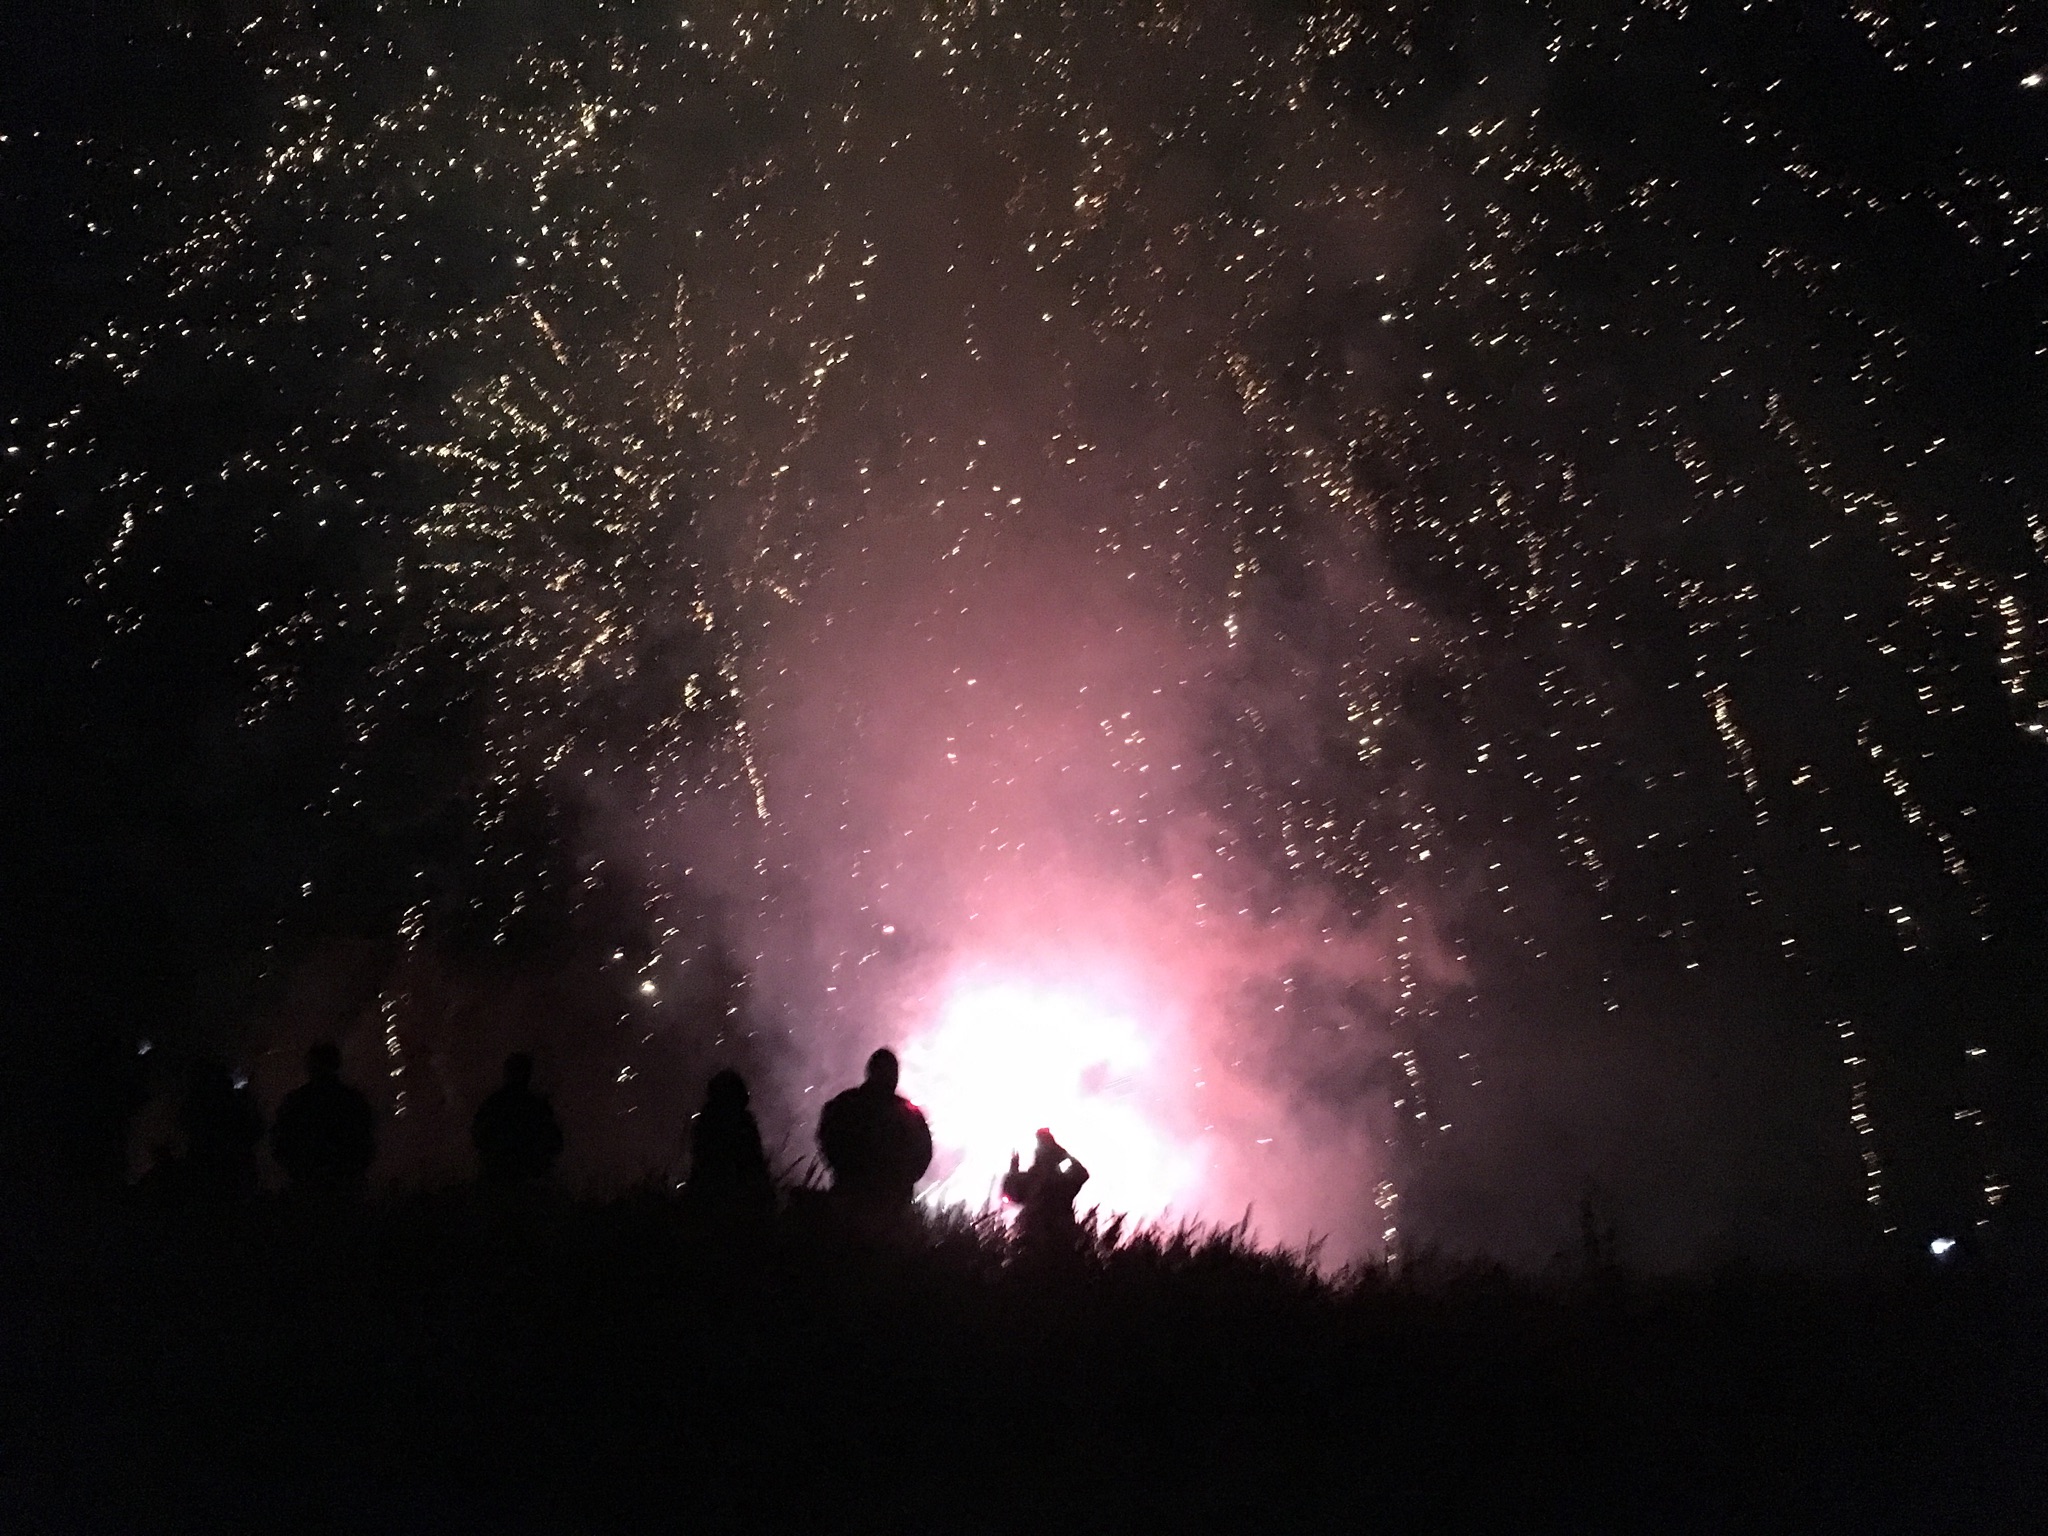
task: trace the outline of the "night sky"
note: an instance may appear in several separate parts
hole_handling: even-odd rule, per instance
[[[820,1094],[895,1039],[967,1199],[989,1151],[1023,1143],[976,1082],[1018,1082],[1099,1136],[1060,1131],[1113,1191],[1365,1251],[1423,1241],[1541,1260],[1592,1196],[1646,1262],[1980,1240],[2039,1219],[2048,881],[2048,29],[2028,6],[1829,4],[632,6],[391,4],[63,7],[1,19],[0,593],[10,1150],[78,1163],[114,1150],[140,1043],[230,1055],[274,1102],[308,1040],[332,1034],[388,1112],[391,1177],[440,1177],[504,1049],[533,1047],[568,1118],[574,1176],[598,1184],[663,1165],[713,1064],[747,1068],[772,1142],[800,1152]]]

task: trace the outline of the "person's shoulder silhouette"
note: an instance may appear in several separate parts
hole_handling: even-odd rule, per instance
[[[534,1058],[528,1053],[516,1053],[505,1058],[503,1085],[486,1098],[472,1121],[472,1139],[485,1180],[495,1183],[521,1183],[546,1178],[563,1149],[563,1135],[549,1099],[531,1088]]]
[[[740,1073],[727,1069],[714,1074],[708,1085],[704,1104],[692,1122],[690,1137],[690,1170],[684,1186],[683,1200],[686,1213],[693,1219],[718,1228],[757,1223],[774,1214],[775,1192],[756,1121],[749,1107],[750,1093]]]
[[[310,1189],[346,1189],[361,1183],[375,1155],[374,1113],[366,1096],[340,1079],[340,1051],[332,1042],[319,1042],[307,1051],[308,1081],[287,1095],[279,1107],[272,1131],[272,1152],[295,1186]]]
[[[818,1134],[820,1150],[831,1171],[835,1195],[862,1205],[908,1207],[917,1181],[929,1167],[933,1149],[928,1122],[920,1109],[896,1092],[900,1069],[896,1055],[884,1047],[870,1055],[863,1084],[840,1093],[827,1103],[821,1115]]]

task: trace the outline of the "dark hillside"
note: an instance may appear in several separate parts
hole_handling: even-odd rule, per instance
[[[1020,1266],[996,1232],[956,1217],[934,1222],[910,1251],[859,1251],[799,1229],[743,1252],[693,1241],[659,1195],[601,1204],[498,1203],[455,1192],[330,1213],[273,1205],[201,1216],[146,1205],[17,1204],[5,1227],[6,1526],[31,1531],[575,1531],[2012,1530],[2043,1482],[2039,1299],[1968,1270],[1830,1282],[1747,1275],[1655,1284],[1608,1273],[1534,1280],[1446,1266],[1322,1282],[1291,1256],[1254,1251],[1227,1234],[1147,1233],[1066,1272]]]

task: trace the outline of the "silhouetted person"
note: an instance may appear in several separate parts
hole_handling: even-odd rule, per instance
[[[288,1094],[280,1105],[272,1131],[272,1153],[298,1189],[336,1191],[359,1187],[375,1155],[374,1112],[363,1094],[340,1080],[340,1051],[332,1042],[319,1042],[307,1051],[308,1082]]]
[[[224,1063],[203,1057],[188,1066],[181,1113],[184,1153],[178,1164],[179,1182],[192,1193],[215,1197],[234,1197],[253,1194],[258,1184],[257,1151],[263,1135],[262,1112],[245,1086],[237,1087]]]
[[[756,1121],[749,1108],[749,1089],[739,1073],[728,1069],[716,1073],[708,1084],[704,1104],[692,1122],[690,1139],[691,1161],[682,1196],[685,1213],[692,1220],[714,1230],[732,1230],[763,1225],[775,1210],[775,1192]]]
[[[483,1179],[494,1184],[518,1184],[546,1178],[563,1149],[563,1135],[549,1100],[531,1088],[534,1057],[516,1052],[505,1059],[503,1085],[489,1096],[479,1108],[472,1122],[472,1141],[478,1153]]]
[[[1019,1206],[1017,1229],[1021,1242],[1028,1248],[1043,1250],[1071,1249],[1077,1241],[1078,1229],[1074,1212],[1074,1200],[1090,1176],[1088,1169],[1056,1142],[1048,1128],[1036,1131],[1036,1147],[1031,1165],[1020,1168],[1018,1155],[1013,1153],[1001,1187],[1004,1197]]]
[[[819,1122],[818,1143],[832,1174],[834,1203],[857,1218],[886,1221],[909,1211],[916,1183],[929,1166],[934,1148],[924,1113],[895,1092],[900,1068],[893,1051],[878,1048],[868,1059],[864,1083],[837,1095],[825,1105]]]
[[[149,1054],[142,1100],[129,1120],[127,1147],[128,1183],[154,1189],[163,1187],[175,1179],[173,1171],[186,1151],[183,1111],[185,1092],[184,1074],[172,1069],[161,1047]]]

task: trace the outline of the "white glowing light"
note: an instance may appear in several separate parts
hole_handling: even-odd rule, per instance
[[[1956,1245],[1953,1238],[1941,1237],[1932,1240],[1929,1245],[1929,1251],[1935,1258],[1945,1258]]]
[[[903,1090],[927,1111],[939,1153],[933,1169],[943,1175],[923,1191],[928,1203],[993,1201],[1012,1152],[1030,1155],[1035,1129],[1045,1126],[1092,1171],[1079,1206],[1153,1217],[1191,1197],[1201,1165],[1192,1148],[1174,1137],[1156,1114],[1156,1085],[1167,1066],[1156,1026],[1148,1032],[1128,1010],[1077,989],[1004,978],[976,977],[959,980],[948,991],[927,1028],[910,1039],[903,1053]]]

